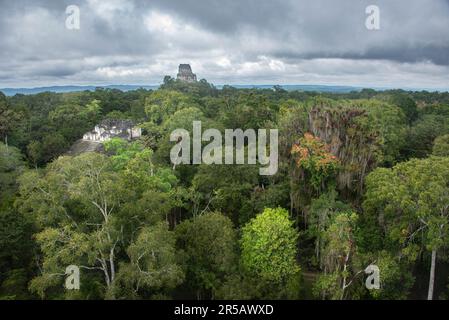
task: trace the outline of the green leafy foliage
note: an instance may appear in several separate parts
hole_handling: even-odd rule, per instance
[[[449,134],[448,134],[437,137],[434,142],[432,154],[435,156],[439,156],[448,157],[449,155]]]
[[[267,208],[259,215],[244,226],[243,231],[241,244],[242,248],[242,263],[248,272],[262,279],[277,282],[281,282],[297,274],[300,270],[296,260],[296,243],[298,235],[295,230],[286,210],[280,208],[274,209]]]
[[[355,272],[353,264],[357,250],[356,245],[355,232],[358,217],[355,212],[341,212],[334,217],[332,222],[324,233],[323,240],[325,243],[323,252],[324,258],[323,260],[324,274],[320,276],[315,285],[315,294],[323,298],[338,299],[344,299],[347,295],[348,288],[352,283],[355,276]]]
[[[155,91],[141,89],[127,92],[111,89],[57,94],[48,92],[35,95],[0,96],[0,299],[46,298],[51,299],[285,299],[309,298],[340,299],[400,299],[425,297],[424,286],[429,282],[428,266],[434,271],[434,297],[442,297],[448,280],[441,270],[447,269],[448,219],[449,94],[433,92],[377,91],[370,89],[341,94],[295,91],[288,91],[279,86],[269,89],[241,89],[225,86],[219,90],[204,80],[189,84],[166,76],[160,89]],[[201,121],[202,129],[279,129],[279,170],[275,176],[259,176],[257,165],[172,165],[169,155],[173,144],[169,138],[172,131],[179,128],[192,132],[192,121]],[[115,138],[105,142],[97,151],[67,157],[69,147],[105,118],[132,120],[142,128],[143,137],[131,141]],[[81,267],[81,290],[64,290],[65,267],[71,263]],[[370,290],[365,287],[365,269],[370,263],[380,267],[381,288]]]
[[[419,254],[425,249],[435,254],[447,246],[449,231],[449,210],[448,206],[449,200],[449,158],[433,157],[425,159],[414,159],[397,165],[391,169],[380,168],[371,173],[367,181],[367,188],[366,199],[364,203],[365,210],[369,213],[381,216],[381,224],[386,236],[396,244],[396,250],[412,261],[416,260]],[[433,281],[431,278],[429,286],[429,299],[433,294]],[[435,269],[435,260],[431,262],[431,274]]]
[[[176,227],[177,241],[181,256],[185,258],[184,265],[188,281],[187,285],[196,292],[197,297],[207,297],[215,294],[216,290],[221,287],[226,277],[233,272],[237,262],[237,257],[236,253],[237,245],[236,233],[234,229],[231,221],[220,213],[207,213],[185,221]]]

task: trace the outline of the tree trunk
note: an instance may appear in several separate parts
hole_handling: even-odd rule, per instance
[[[110,258],[110,262],[111,278],[111,283],[114,282],[115,278],[115,263],[114,261],[115,257],[114,253],[114,249],[111,249]]]
[[[432,250],[431,264],[430,273],[429,283],[428,294],[428,300],[432,300],[433,298],[434,285],[435,275],[436,254],[436,249]]]

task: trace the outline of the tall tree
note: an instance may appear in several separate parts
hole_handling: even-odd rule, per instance
[[[298,234],[293,226],[293,222],[289,219],[289,215],[287,210],[280,208],[275,209],[267,208],[244,226],[242,230],[241,249],[241,259],[244,269],[252,276],[273,286],[271,289],[278,288],[281,292],[281,288],[287,287],[290,282],[296,282],[292,285],[298,291],[300,268],[296,260]],[[295,296],[299,292],[288,292],[286,296]]]
[[[438,252],[447,245],[449,237],[449,158],[432,157],[423,160],[414,159],[397,165],[391,169],[380,168],[372,172],[367,180],[367,189],[364,207],[367,212],[377,214],[382,224],[382,228],[390,238],[397,242],[402,254],[415,256],[423,245],[431,254],[431,262],[429,274],[428,299],[432,299],[434,290],[436,261]]]
[[[17,119],[18,115],[12,110],[8,103],[6,96],[1,92],[0,93],[0,138],[3,143],[4,140],[5,144],[7,144],[8,138],[8,133],[12,128],[14,123]]]
[[[176,240],[173,232],[168,230],[167,224],[162,222],[151,226],[142,228],[139,233],[137,239],[126,249],[130,262],[121,264],[114,287],[114,296],[127,299],[136,298],[147,296],[151,298],[167,298],[166,294],[178,285],[184,280],[184,274],[178,261],[175,245]]]
[[[19,175],[24,171],[25,167],[25,163],[22,155],[18,149],[14,147],[5,145],[4,143],[0,142],[0,205],[0,209],[8,204],[11,197],[17,190],[17,185],[16,180]]]
[[[233,270],[237,264],[237,259],[236,250],[237,244],[236,233],[233,227],[231,220],[219,213],[205,213],[189,220],[187,220],[177,226],[176,230],[178,247],[185,258],[185,266],[189,286],[197,292],[197,298],[215,297],[215,292],[222,286],[225,279]]]
[[[337,214],[334,218],[332,222],[324,233],[324,239],[325,243],[323,253],[323,258],[324,274],[320,276],[315,285],[315,290],[322,298],[341,299],[345,299],[347,295],[347,290],[354,281],[358,273],[354,270],[353,266],[355,255],[357,251],[357,245],[355,237],[357,221],[358,217],[356,213],[350,211]]]
[[[86,153],[75,158],[63,157],[51,164],[42,177],[34,172],[26,173],[22,178],[22,183],[20,188],[21,196],[18,203],[23,212],[33,212],[39,226],[43,229],[36,237],[43,254],[43,274],[32,281],[31,288],[42,296],[47,288],[55,283],[54,274],[60,274],[68,264],[75,264],[88,270],[92,269],[101,270],[104,276],[106,287],[110,288],[114,281],[117,267],[117,252],[122,236],[121,230],[122,226],[115,224],[115,215],[129,196],[129,192],[124,187],[119,175],[111,170],[111,164],[106,157],[93,153]]]

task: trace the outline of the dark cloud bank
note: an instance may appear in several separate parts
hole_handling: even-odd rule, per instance
[[[62,1],[0,0],[0,87],[35,86],[74,84],[158,84],[165,74],[175,74],[178,63],[190,63],[199,77],[205,78],[214,83],[249,84],[325,84],[385,87],[449,88],[449,1],[445,0],[376,0],[303,0],[264,1],[246,0],[176,0],[155,0],[149,1],[127,0],[66,0]],[[372,3],[380,8],[381,29],[373,32],[365,28],[365,8]],[[65,8],[72,4],[80,6],[81,29],[76,31],[65,28]]]

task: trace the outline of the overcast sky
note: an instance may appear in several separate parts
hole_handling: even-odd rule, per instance
[[[56,0],[52,1],[34,0],[0,0],[0,87],[28,87],[58,85],[159,84],[165,74],[175,76],[179,63],[190,63],[198,78],[204,78],[215,84],[320,84],[415,88],[449,88],[449,0],[198,0]],[[380,30],[368,30],[365,25],[366,16],[365,9],[368,5],[377,5],[380,9]],[[66,29],[67,5],[77,5],[80,9],[80,30]]]

